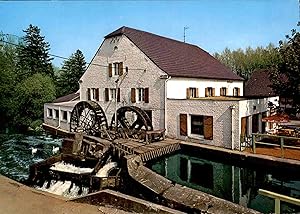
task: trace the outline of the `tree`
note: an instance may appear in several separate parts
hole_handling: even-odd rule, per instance
[[[61,96],[69,94],[75,92],[79,89],[79,84],[78,82],[80,78],[83,74],[86,69],[86,62],[83,53],[79,50],[76,51],[76,52],[71,55],[68,59],[64,61],[63,65],[58,77],[57,78],[57,92],[59,96]]]
[[[266,47],[258,47],[254,49],[248,46],[245,50],[239,49],[231,51],[229,48],[227,48],[219,54],[215,52],[214,56],[233,71],[237,74],[242,77],[246,80],[250,77],[253,71],[257,69],[264,69],[271,68],[273,65],[278,63],[279,58],[278,49],[272,44],[270,44]]]
[[[55,86],[52,79],[48,75],[40,73],[36,73],[20,82],[16,86],[16,94],[15,98],[17,101],[17,110],[14,119],[14,123],[17,127],[26,128],[36,121],[43,118],[43,107],[44,103],[51,102],[55,97]]]
[[[278,65],[274,67],[273,71],[271,72],[270,77],[272,84],[273,89],[280,95],[284,97],[293,98],[293,106],[300,110],[300,51],[300,33],[293,29],[290,37],[288,34],[286,37],[286,41],[279,41],[279,49],[280,59]]]
[[[0,131],[9,126],[11,122],[15,112],[15,103],[13,98],[15,94],[16,76],[16,59],[17,53],[16,46],[12,45],[16,42],[16,38],[11,36],[0,33],[0,93]]]
[[[18,61],[19,59],[18,66],[19,78],[23,79],[37,73],[45,73],[51,77],[55,76],[51,62],[52,58],[50,58],[49,53],[50,47],[49,43],[45,41],[44,37],[40,35],[40,29],[36,26],[30,24],[28,28],[22,32],[26,33],[23,39],[23,45],[21,45],[18,51]]]

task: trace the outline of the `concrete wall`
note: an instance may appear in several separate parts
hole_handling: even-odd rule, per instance
[[[80,91],[80,100],[87,100],[87,88],[99,88],[99,103],[105,112],[108,120],[110,123],[113,113],[114,115],[116,105],[114,100],[109,101],[105,101],[105,88],[116,88],[116,84],[115,82],[119,76],[109,77],[108,71],[108,67],[98,66],[101,65],[109,66],[109,63],[122,62],[124,68],[128,67],[129,71],[123,74],[119,81],[120,95],[120,102],[117,103],[117,108],[128,105],[133,105],[141,108],[145,110],[152,110],[152,118],[154,129],[164,128],[165,102],[165,79],[160,79],[160,75],[165,75],[148,57],[125,36],[124,35],[106,39],[102,44],[92,61],[87,70],[81,78]],[[149,103],[131,103],[131,88],[149,88]]]
[[[57,103],[48,103],[44,104],[44,123],[45,123],[51,126],[63,129],[69,131],[70,125],[70,119],[73,108],[77,102],[78,101],[73,101],[75,102]],[[67,118],[66,121],[63,117],[63,113],[64,111],[67,112]],[[59,111],[58,112],[58,116],[55,115],[55,110]],[[52,111],[52,116],[49,115],[49,111]]]
[[[183,100],[167,99],[167,114],[166,118],[168,122],[167,125],[167,136],[177,138],[184,140],[190,140],[194,142],[199,143],[207,144],[227,148],[231,148],[232,137],[234,141],[234,148],[239,149],[239,133],[240,131],[238,125],[239,118],[238,101],[219,101],[206,99],[200,100]],[[196,138],[192,136],[180,136],[180,126],[179,115],[184,114],[192,115],[190,114],[209,116],[213,116],[213,140],[208,140]],[[232,113],[231,106],[235,106],[235,109],[233,109],[234,127],[233,134],[233,138],[231,133],[232,129]],[[190,133],[190,125],[188,125],[188,133]],[[188,115],[188,124],[190,124],[190,118]]]
[[[210,87],[215,88],[215,96],[220,96],[220,88],[225,87],[227,88],[228,96],[233,96],[233,88],[236,87],[240,88],[240,96],[243,96],[243,81],[229,81],[225,80],[205,79],[188,78],[170,77],[172,78],[168,80],[167,85],[167,98],[174,99],[185,99],[186,97],[186,88],[192,87],[200,89],[199,90],[199,97],[205,97],[205,88]]]

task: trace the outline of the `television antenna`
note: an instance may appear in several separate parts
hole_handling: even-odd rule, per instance
[[[186,30],[190,28],[186,26],[184,28],[184,44],[185,42],[186,34]],[[299,1],[300,1],[300,0],[299,0]]]

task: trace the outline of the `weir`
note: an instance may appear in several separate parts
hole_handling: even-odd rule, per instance
[[[117,110],[117,125],[113,116],[111,126],[108,125],[105,115],[100,106],[95,107],[95,103],[91,101],[83,102],[78,103],[74,108],[71,115],[71,127],[72,133],[61,130],[45,124],[43,125],[46,130],[52,133],[56,133],[67,137],[62,144],[62,153],[60,157],[53,157],[41,163],[32,166],[30,176],[35,183],[39,182],[39,188],[45,190],[45,187],[50,190],[64,196],[72,198],[74,191],[82,198],[80,201],[90,201],[83,199],[93,194],[93,202],[97,196],[97,192],[108,188],[115,189],[125,192],[127,188],[138,190],[147,198],[157,203],[182,211],[190,213],[256,213],[258,212],[250,209],[216,197],[175,183],[157,174],[145,166],[146,162],[171,154],[181,149],[182,142],[178,140],[165,138],[164,130],[153,130],[151,121],[144,111],[136,107],[123,107]],[[67,163],[72,164],[74,160],[80,159],[80,163],[84,163],[91,159],[95,160],[95,165],[88,165],[93,170],[83,173],[78,173],[55,170],[56,163],[64,160],[67,156],[73,159]],[[75,164],[75,166],[87,168],[85,164]],[[46,179],[45,175],[55,178],[56,184],[52,180],[54,179]],[[114,170],[117,165],[120,170]],[[126,115],[132,115],[128,119]],[[41,177],[40,181],[36,177]]]

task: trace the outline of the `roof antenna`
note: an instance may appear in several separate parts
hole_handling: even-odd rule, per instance
[[[184,44],[185,42],[186,34],[186,30],[190,28],[186,26],[184,28]]]

